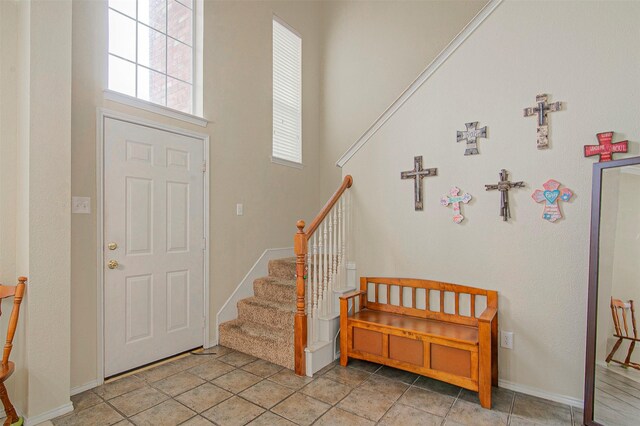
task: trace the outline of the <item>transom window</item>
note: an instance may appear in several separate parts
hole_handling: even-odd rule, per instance
[[[195,35],[194,0],[109,0],[109,70],[108,89],[191,114],[194,110],[194,47]]]

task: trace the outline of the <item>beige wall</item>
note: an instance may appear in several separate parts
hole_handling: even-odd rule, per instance
[[[96,107],[104,107],[206,134],[211,137],[210,170],[211,174],[210,299],[211,339],[216,340],[215,315],[257,258],[267,248],[291,246],[297,218],[311,219],[322,203],[318,196],[319,166],[319,115],[321,28],[321,3],[315,2],[281,1],[204,2],[204,116],[211,121],[206,129],[150,114],[102,99],[106,80],[107,16],[106,1],[75,1],[73,7],[73,75],[72,194],[80,196],[90,196],[94,207],[96,199]],[[272,115],[271,30],[273,12],[303,34],[303,171],[270,163]],[[76,387],[96,380],[96,209],[90,215],[72,215],[72,329],[71,386]],[[244,216],[235,216],[235,203],[244,203]]]
[[[485,0],[466,1],[335,1],[325,2],[325,36],[323,60],[323,91],[321,162],[321,196],[326,200],[340,184],[340,169],[334,165],[342,153],[357,139],[473,17],[486,4]]]
[[[19,11],[17,2],[13,1],[0,2],[0,72],[0,283],[7,284],[14,284],[17,278],[16,267],[16,212],[17,190],[16,174],[17,150],[17,122],[18,114],[17,110],[18,54],[18,21]],[[17,333],[16,344],[12,357],[18,367],[18,371],[12,380],[8,381],[7,386],[10,395],[17,395],[16,405],[23,413],[26,407],[26,379],[24,367],[24,330],[23,323],[19,323],[20,328]],[[8,315],[2,315],[0,323],[0,330],[6,330]],[[10,308],[6,302],[3,307],[5,313]]]
[[[633,140],[640,132],[638,109],[640,58],[636,48],[639,33],[640,4],[632,2],[504,2],[342,170],[354,176],[353,189],[356,261],[359,275],[421,277],[499,290],[501,329],[515,332],[513,350],[499,349],[501,383],[556,397],[582,398],[586,326],[591,176],[593,159],[583,159],[582,145],[596,143],[595,133],[615,129],[617,138]],[[534,118],[522,118],[522,109],[533,104],[537,93],[550,92],[552,100],[566,101],[564,111],[551,114],[551,150],[536,150]],[[573,190],[576,196],[562,207],[566,219],[554,224],[541,219],[542,205],[534,203],[530,195],[551,177]],[[425,178],[425,211],[413,211],[413,184],[399,179],[400,171],[411,169],[414,155],[424,155],[424,167],[438,167],[438,177]],[[484,184],[496,183],[501,167],[510,170],[512,179],[526,181],[526,188],[511,191],[513,221],[504,223],[499,216],[499,193],[485,191]],[[489,127],[489,138],[480,142],[480,156],[464,157],[464,145],[455,142],[456,130],[464,129],[464,122],[477,121]],[[438,199],[455,184],[476,198],[462,209],[467,219],[462,225],[453,224],[451,208],[441,207]],[[632,142],[631,155],[638,155],[638,145]]]
[[[29,281],[12,359],[18,367],[10,382],[10,392],[19,412],[32,419],[48,411],[71,406],[69,399],[70,293],[70,231],[71,63],[71,1],[60,1],[2,2],[0,15],[2,64],[0,89],[2,101],[0,112],[0,197],[2,222],[0,226],[2,281],[13,284],[17,275],[28,275]]]

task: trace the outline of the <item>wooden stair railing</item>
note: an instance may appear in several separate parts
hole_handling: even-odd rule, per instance
[[[346,190],[352,186],[353,182],[352,176],[347,175],[340,186],[311,223],[305,232],[305,221],[299,220],[296,225],[298,229],[294,239],[294,251],[296,258],[296,310],[294,326],[294,350],[295,374],[302,375],[306,374],[305,353],[308,337],[307,310],[317,309],[318,297],[313,289],[313,303],[306,293],[307,272],[314,274],[316,287],[320,278],[320,285],[325,287],[320,292],[326,291],[326,281],[331,279],[330,274],[336,271],[338,262],[343,262],[344,252],[344,225],[340,225],[336,233],[342,236],[342,247],[338,237],[334,239],[331,228],[343,222],[341,217],[344,213],[343,202],[340,202],[340,207],[336,213],[334,208],[341,199]],[[320,259],[319,264],[313,263],[308,255],[310,242],[313,236],[314,240],[312,258]],[[324,223],[324,254],[323,250],[323,233],[319,232],[319,245],[314,235]],[[329,233],[331,246],[327,249],[327,237]],[[315,256],[319,246],[320,257]],[[329,216],[328,225],[329,230],[327,234],[327,216]],[[342,234],[338,233],[342,230]]]

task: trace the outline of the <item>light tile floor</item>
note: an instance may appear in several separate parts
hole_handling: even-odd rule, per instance
[[[582,425],[581,410],[553,402],[502,389],[493,389],[493,410],[482,409],[475,393],[418,375],[353,359],[346,368],[332,363],[312,378],[295,376],[290,370],[223,347],[216,347],[205,351],[209,355],[191,355],[115,381],[72,397],[75,408],[73,413],[54,419],[53,424],[57,426],[82,425],[151,425],[155,426],[246,425],[375,425],[474,425]]]

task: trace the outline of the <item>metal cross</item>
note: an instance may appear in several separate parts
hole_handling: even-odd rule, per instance
[[[478,122],[472,122],[470,123],[465,123],[466,131],[457,131],[457,142],[465,140],[467,141],[467,147],[465,151],[464,155],[472,155],[479,154],[477,147],[477,139],[481,137],[482,138],[487,138],[487,126],[479,129],[477,128]]]
[[[500,214],[503,218],[503,221],[507,221],[511,217],[510,212],[509,202],[508,195],[508,191],[512,188],[520,188],[525,186],[523,181],[515,182],[510,182],[508,179],[508,172],[503,168],[499,174],[500,180],[497,184],[484,185],[487,191],[492,190],[497,190],[501,192],[501,205]]]
[[[545,149],[549,147],[548,132],[548,120],[547,113],[562,110],[562,102],[557,102],[549,104],[547,102],[548,96],[545,94],[536,95],[536,100],[537,106],[524,109],[524,117],[527,117],[537,115],[538,120],[537,133],[537,149]]]
[[[605,132],[603,133],[598,133],[597,138],[600,145],[584,145],[584,156],[588,157],[596,155],[600,156],[599,162],[607,162],[612,160],[613,153],[628,153],[628,140],[612,143],[613,135],[614,132]]]
[[[423,169],[422,166],[422,156],[416,156],[414,159],[414,170],[406,171],[401,172],[401,179],[414,179],[414,190],[415,210],[419,211],[423,210],[422,191],[422,179],[427,176],[437,176],[437,168]]]

